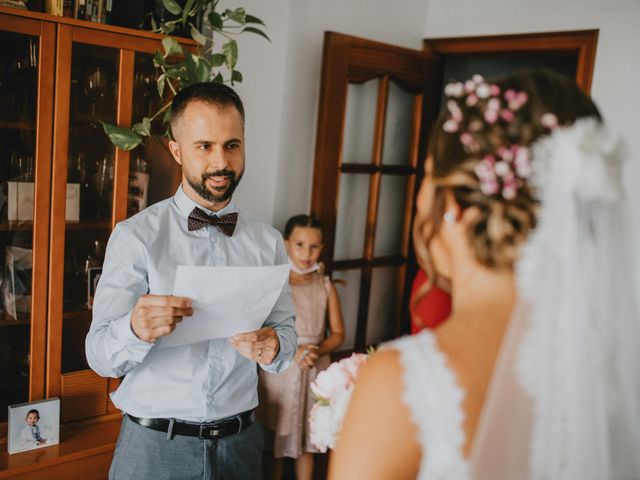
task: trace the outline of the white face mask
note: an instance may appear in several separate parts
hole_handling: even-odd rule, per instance
[[[301,269],[297,267],[291,259],[289,259],[289,262],[290,270],[297,274],[303,275],[308,274],[314,272],[318,270],[320,266],[320,263],[317,263],[310,267],[306,269]]]

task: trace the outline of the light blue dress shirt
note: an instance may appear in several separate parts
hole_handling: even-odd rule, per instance
[[[131,312],[139,297],[146,294],[171,295],[177,265],[202,266],[269,266],[288,263],[282,237],[277,230],[230,203],[216,214],[222,215],[238,211],[238,221],[233,237],[228,237],[211,225],[193,232],[187,230],[187,216],[197,204],[186,195],[180,186],[174,197],[158,203],[117,225],[109,239],[102,273],[94,299],[92,324],[86,340],[86,351],[89,364],[100,376],[125,378],[111,397],[117,408],[136,417],[155,418],[160,417],[202,422],[225,418],[256,407],[258,403],[256,363],[240,355],[226,339],[215,339],[188,345],[160,348],[137,338],[130,326]],[[259,364],[265,371],[278,373],[288,368],[297,346],[297,336],[294,325],[294,309],[288,282],[264,324],[275,329],[280,343],[280,352],[271,365]]]

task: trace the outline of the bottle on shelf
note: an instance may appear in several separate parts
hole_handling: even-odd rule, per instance
[[[84,266],[87,289],[87,301],[86,306],[90,309],[92,308],[93,300],[98,281],[101,274],[104,257],[104,250],[101,241],[95,240],[85,260],[85,268]]]
[[[128,202],[128,215],[131,216],[145,209],[148,202],[148,193],[150,174],[148,163],[140,154],[136,153],[132,155],[132,160],[130,164],[129,189]]]

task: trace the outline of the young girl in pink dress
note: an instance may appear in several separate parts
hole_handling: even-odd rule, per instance
[[[269,437],[273,439],[274,468],[272,474],[274,479],[280,479],[283,457],[294,458],[297,480],[311,480],[313,470],[313,453],[318,453],[309,440],[308,416],[314,401],[309,386],[319,372],[330,364],[328,353],[336,349],[344,340],[344,329],[338,293],[328,277],[323,275],[321,266],[318,262],[323,247],[322,228],[318,219],[308,215],[296,215],[288,220],[284,233],[285,244],[290,261],[291,269],[289,280],[296,313],[296,327],[299,337],[299,346],[290,368],[280,375],[260,374],[260,419]]]

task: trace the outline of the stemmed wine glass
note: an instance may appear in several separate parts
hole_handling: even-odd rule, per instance
[[[82,84],[85,95],[89,98],[91,110],[91,120],[90,125],[94,127],[98,126],[96,119],[96,104],[106,96],[108,88],[108,75],[107,70],[104,66],[96,65],[89,71],[85,73]]]

